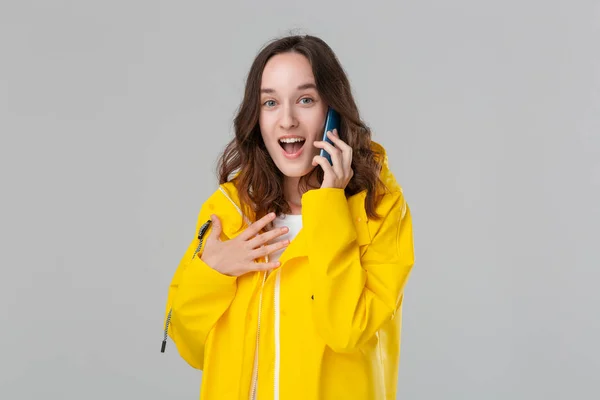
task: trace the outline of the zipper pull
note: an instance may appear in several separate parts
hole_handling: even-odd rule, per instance
[[[201,241],[206,231],[210,226],[212,222],[212,220],[210,219],[204,223],[201,227],[198,233],[198,239]]]
[[[198,246],[194,255],[199,251],[202,245],[205,234],[212,222],[210,219],[204,223],[200,228],[198,235],[199,242]],[[161,346],[161,353],[164,353],[165,351],[168,335],[168,329],[170,322],[172,311],[172,309],[170,309],[165,323],[164,336]]]
[[[172,309],[170,309],[165,323],[164,336],[161,347],[161,353],[163,353],[165,352],[166,344],[168,336],[168,329],[171,317],[172,311]]]
[[[198,238],[199,242],[197,247],[196,250],[192,256],[192,260],[200,250],[202,246],[204,238],[204,236],[206,232],[210,226],[212,222],[210,219],[202,225],[199,230],[197,238]]]

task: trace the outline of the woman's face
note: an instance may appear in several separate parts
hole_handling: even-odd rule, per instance
[[[309,173],[313,168],[312,161],[315,155],[319,154],[320,149],[313,146],[314,141],[321,140],[328,106],[322,101],[316,88],[315,81],[311,66],[307,58],[297,53],[284,53],[272,57],[265,66],[262,77],[261,88],[261,107],[259,117],[259,122],[262,138],[271,157],[278,168],[286,177],[300,177]]]

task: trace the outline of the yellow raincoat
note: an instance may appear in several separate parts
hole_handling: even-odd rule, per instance
[[[214,212],[222,221],[223,240],[234,238],[246,228],[254,216],[242,216],[236,188],[231,182],[222,185],[201,207],[195,236],[177,268],[169,288],[165,322],[165,345],[167,334],[172,338],[181,356],[189,365],[203,371],[200,399],[205,400],[254,399],[265,400],[395,399],[399,360],[403,290],[414,262],[412,226],[410,212],[401,189],[389,169],[383,148],[374,142],[373,147],[383,153],[384,160],[381,178],[388,188],[376,210],[383,218],[379,220],[368,219],[364,205],[366,191],[346,198],[343,190],[329,188],[309,190],[302,196],[302,229],[280,257],[281,267],[269,272],[252,272],[236,278],[223,275],[207,266],[200,258],[206,237],[210,234],[209,219]]]

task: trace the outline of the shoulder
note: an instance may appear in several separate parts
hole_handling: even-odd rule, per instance
[[[204,200],[201,206],[201,211],[213,212],[218,211],[224,207],[236,206],[240,204],[237,188],[233,182],[226,182],[216,187],[210,196]]]
[[[233,182],[228,182],[219,185],[207,199],[203,203],[198,214],[197,229],[209,220],[214,213],[221,221],[224,233],[230,237],[235,236],[248,220],[243,214],[240,206],[240,202],[237,189]]]
[[[408,211],[408,205],[405,197],[403,188],[396,178],[389,165],[387,152],[383,146],[377,142],[371,141],[371,147],[375,158],[380,167],[379,179],[380,183],[377,187],[375,194],[375,213],[381,218],[367,218],[370,233],[372,237],[376,235],[384,225],[390,225],[400,224]],[[360,212],[365,213],[364,208],[365,204],[364,201],[356,201],[356,205],[361,202],[362,209]],[[365,190],[362,194],[362,198],[365,199],[367,194]]]
[[[397,180],[389,165],[387,152],[382,145],[372,140],[371,146],[375,159],[380,166],[379,179],[380,183],[377,187],[375,195],[377,200],[376,212],[383,217],[395,209],[404,207],[406,202],[402,186]]]

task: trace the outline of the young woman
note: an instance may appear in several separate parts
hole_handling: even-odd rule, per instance
[[[249,72],[244,97],[235,120],[235,136],[220,159],[220,186],[200,209],[195,235],[176,271],[169,288],[163,350],[168,336],[172,338],[182,358],[193,367],[203,371],[200,399],[304,399],[395,399],[398,372],[403,291],[414,261],[411,216],[402,191],[388,167],[384,148],[371,140],[371,132],[361,120],[346,74],[329,45],[314,36],[290,36],[271,42],[258,54]],[[322,140],[328,106],[340,113],[340,131],[328,132],[334,146]],[[332,164],[319,155],[321,148],[331,155]]]

